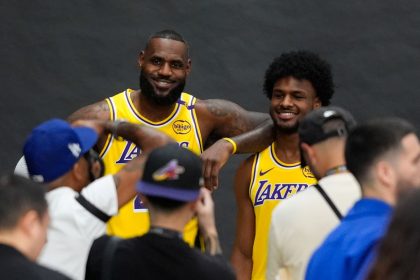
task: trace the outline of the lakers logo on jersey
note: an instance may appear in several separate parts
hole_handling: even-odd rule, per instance
[[[302,168],[302,172],[305,177],[310,178],[315,178],[309,167],[310,166],[304,166],[306,167]]]
[[[249,190],[249,196],[254,208],[255,220],[255,235],[252,255],[253,263],[252,279],[265,279],[265,273],[266,269],[268,244],[267,233],[270,229],[270,223],[272,211],[276,206],[297,193],[304,190],[314,184],[316,181],[308,167],[304,172],[299,162],[291,163],[282,162],[277,156],[275,152],[275,142],[263,151],[255,155],[252,169],[251,180]]]
[[[117,161],[115,162],[118,164],[124,164],[130,161],[139,155],[140,155],[141,151],[139,147],[135,146],[132,142],[128,141],[127,141],[124,149],[121,155]]]
[[[268,180],[262,180],[258,182],[258,188],[256,194],[254,206],[258,206],[263,204],[267,200],[281,200],[286,198],[289,196],[307,188],[310,185],[303,183],[276,183],[274,184],[268,183]]]
[[[191,125],[188,121],[184,120],[176,120],[172,125],[173,131],[177,134],[188,134],[191,130]]]

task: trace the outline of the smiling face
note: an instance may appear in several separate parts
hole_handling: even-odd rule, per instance
[[[278,130],[284,133],[296,133],[299,123],[307,113],[321,106],[321,103],[316,95],[315,90],[312,85],[308,80],[301,80],[291,77],[287,77],[279,79],[275,82],[271,99],[270,108],[270,114]]]
[[[140,83],[141,92],[153,102],[158,105],[171,105],[178,99],[184,89],[186,78],[190,72],[191,62],[188,58],[187,47],[183,42],[170,39],[158,38],[152,38],[149,42],[145,50],[140,55],[138,62],[141,68]]]

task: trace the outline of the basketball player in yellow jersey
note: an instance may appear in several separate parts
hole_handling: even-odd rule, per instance
[[[267,260],[269,227],[272,211],[276,205],[294,194],[307,188],[316,182],[308,167],[301,168],[300,163],[299,137],[297,131],[300,120],[310,111],[323,105],[328,105],[333,94],[334,90],[330,65],[315,54],[307,51],[297,51],[283,54],[272,62],[265,74],[264,91],[270,101],[270,114],[275,126],[276,134],[274,142],[264,150],[250,157],[242,163],[237,172],[235,180],[235,193],[237,204],[237,215],[236,236],[232,252],[231,261],[236,271],[238,279],[265,279],[265,273]]]
[[[188,148],[199,154],[212,141],[225,137],[232,137],[253,129],[260,125],[266,126],[272,122],[267,114],[250,112],[231,102],[224,100],[199,100],[192,96],[183,92],[184,86],[191,69],[191,62],[188,52],[188,46],[180,34],[170,30],[165,30],[156,33],[150,37],[144,50],[139,54],[138,63],[140,70],[140,90],[127,90],[115,96],[83,108],[72,114],[70,120],[87,118],[112,119],[125,119],[135,123],[143,123],[161,130],[173,137],[182,146]],[[118,216],[112,219],[109,224],[109,233],[124,237],[130,237],[145,233],[148,229],[148,215],[140,200],[136,199],[124,207]],[[135,147],[130,143],[118,141],[111,137],[100,139],[97,149],[101,154],[104,160],[107,173],[113,173],[141,152],[141,147]],[[272,141],[272,137],[266,137],[267,141],[263,141],[253,147],[253,152],[260,151]],[[228,140],[218,140],[231,153],[234,149],[234,145]],[[192,234],[183,236],[191,243],[197,228],[194,224]],[[203,168],[205,174],[211,174],[212,165]],[[241,151],[241,143],[237,142],[237,149]]]

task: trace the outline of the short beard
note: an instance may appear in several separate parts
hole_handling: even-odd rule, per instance
[[[275,125],[275,129],[279,132],[283,133],[284,134],[293,134],[298,132],[299,122],[298,120],[295,125],[291,126],[282,126],[277,123],[275,118],[273,116],[274,113],[270,110],[270,116],[273,121],[273,122]]]
[[[147,79],[143,73],[143,71],[141,71],[139,79],[140,87],[142,95],[143,95],[148,99],[152,101],[155,105],[162,106],[168,106],[174,104],[180,97],[182,93],[185,86],[185,80],[179,84],[179,85],[170,91],[168,95],[165,96],[161,96],[157,95],[153,87],[149,81]]]

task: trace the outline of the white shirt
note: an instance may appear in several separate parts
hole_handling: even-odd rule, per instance
[[[40,264],[56,270],[65,274],[74,279],[84,279],[86,263],[90,248],[93,240],[106,233],[106,224],[89,212],[75,200],[77,193],[72,189],[68,187],[59,187],[47,193],[46,197],[48,202],[50,216],[51,218],[47,236],[47,242],[38,260]],[[118,211],[118,205],[116,187],[112,174],[94,181],[86,187],[81,192],[86,199],[108,215],[115,215]]]
[[[338,225],[339,220],[323,197],[314,186],[286,200],[274,209],[271,222],[269,240],[268,261],[266,274],[267,280],[278,279],[304,279],[307,265],[310,258],[313,252],[322,242],[331,230]],[[324,177],[318,182],[339,210],[343,217],[353,205],[361,196],[361,190],[358,183],[351,173],[345,172]],[[279,269],[281,273],[279,278]]]
[[[26,162],[24,156],[22,156],[15,167],[14,174],[17,175],[24,177],[29,179],[29,173],[28,171]]]

